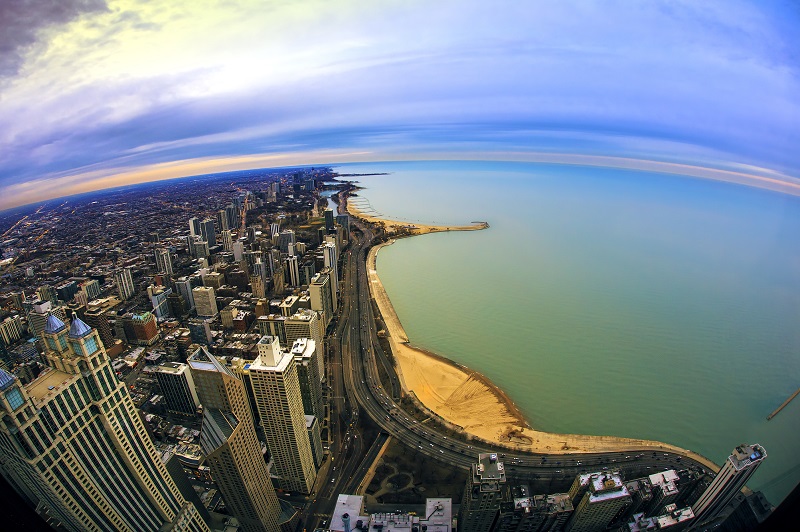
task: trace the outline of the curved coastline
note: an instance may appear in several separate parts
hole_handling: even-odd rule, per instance
[[[376,263],[379,250],[400,238],[443,231],[466,230],[480,230],[488,227],[487,223],[457,226],[439,226],[396,221],[368,215],[359,211],[350,201],[345,205],[349,214],[366,222],[383,224],[388,233],[398,233],[395,238],[372,247],[367,258],[367,270],[371,294],[379,309],[394,358],[397,372],[404,390],[418,400],[425,408],[471,437],[515,450],[537,453],[555,454],[653,450],[670,451],[689,456],[713,470],[719,470],[718,466],[704,456],[676,446],[658,441],[610,436],[551,433],[537,430],[529,425],[521,412],[507,395],[483,375],[451,360],[411,344],[406,333],[378,275]]]

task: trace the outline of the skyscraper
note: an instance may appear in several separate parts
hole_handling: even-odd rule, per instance
[[[323,246],[324,262],[325,267],[329,268],[333,292],[338,293],[338,251],[335,243],[328,242]]]
[[[306,424],[297,367],[292,354],[281,351],[277,337],[263,336],[257,344],[259,355],[249,367],[251,384],[260,419],[274,463],[274,473],[279,477],[278,484],[283,489],[305,493],[311,493],[317,473]]]
[[[478,458],[478,463],[471,466],[471,470],[468,476],[459,514],[459,530],[463,532],[483,532],[492,530],[497,520],[502,499],[502,490],[506,481],[504,464],[498,461],[498,456],[494,453],[481,453]]]
[[[763,447],[758,444],[749,445],[741,444],[734,449],[711,484],[695,503],[692,507],[695,517],[695,523],[702,524],[708,522],[715,518],[740,491],[767,455]]]
[[[159,273],[169,274],[173,274],[172,258],[168,250],[161,248],[157,248],[155,251],[155,255],[156,271]]]
[[[122,300],[127,300],[134,295],[135,289],[131,270],[130,266],[125,268],[118,269],[113,273],[114,280],[117,286],[118,292]]]
[[[169,411],[186,416],[195,416],[199,403],[191,373],[187,364],[168,362],[157,367],[155,372],[161,393],[164,397]]]
[[[216,245],[215,230],[215,225],[213,219],[208,218],[200,222],[201,238],[208,243],[209,248]]]
[[[43,335],[46,343],[46,357],[51,366],[25,387],[14,376],[0,370],[0,408],[4,415],[0,421],[0,443],[3,459],[0,469],[13,486],[34,504],[40,504],[68,530],[184,530],[199,531],[208,530],[194,506],[186,501],[169,475],[148,435],[124,384],[116,379],[97,332],[76,317],[69,328],[59,318],[50,315]]]
[[[189,219],[189,228],[191,237],[197,236],[201,236],[201,230],[199,218],[193,217]]]
[[[192,296],[198,317],[207,318],[211,318],[217,315],[218,311],[217,304],[216,306],[215,292],[213,287],[196,287],[192,289]]]
[[[201,435],[201,445],[214,477],[230,512],[239,520],[242,530],[246,532],[278,532],[280,508],[256,434],[244,385],[236,375],[203,348],[199,348],[186,360],[192,372],[199,398],[204,408]]]
[[[313,277],[309,286],[309,293],[311,300],[311,309],[322,312],[325,326],[329,324],[337,308],[337,299],[328,273],[321,272]]]
[[[324,212],[325,225],[325,229],[327,233],[333,232],[335,228],[334,219],[334,214],[332,209],[326,208]]]
[[[324,345],[323,338],[325,329],[325,325],[319,318],[317,312],[309,309],[301,309],[293,315],[285,319],[284,326],[286,341],[286,345],[293,345],[295,341],[301,338],[307,338],[312,339],[315,343],[317,359],[318,369],[320,377],[325,376],[324,367]]]

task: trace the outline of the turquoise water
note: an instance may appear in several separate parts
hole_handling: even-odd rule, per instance
[[[426,162],[344,165],[347,172],[392,172],[384,176],[361,177],[360,202],[387,217],[424,222],[461,223],[484,219],[492,225],[487,231],[433,234],[399,241],[379,253],[377,270],[412,342],[482,372],[509,394],[535,427],[552,432],[603,434],[660,440],[694,450],[719,463],[741,442],[760,442],[770,455],[749,484],[777,505],[800,479],[800,398],[769,422],[764,418],[800,385],[800,198],[719,182],[632,171],[538,164]]]

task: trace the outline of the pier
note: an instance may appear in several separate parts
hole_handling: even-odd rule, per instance
[[[800,388],[799,388],[788,398],[776,409],[772,413],[767,416],[767,420],[769,421],[779,413],[796,397],[800,394]]]

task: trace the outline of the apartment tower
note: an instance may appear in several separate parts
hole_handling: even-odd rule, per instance
[[[272,336],[262,336],[257,345],[259,355],[249,366],[250,380],[259,416],[274,463],[274,473],[279,477],[278,484],[280,488],[303,493],[311,493],[316,476],[316,469],[307,430],[297,366],[294,357],[291,353],[281,351],[278,339]]]

